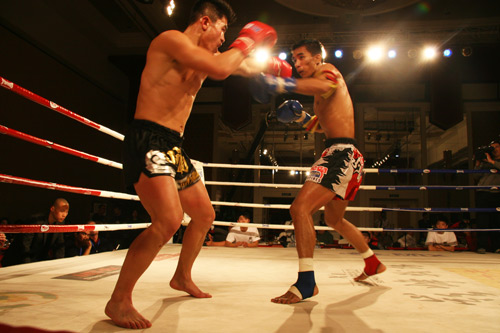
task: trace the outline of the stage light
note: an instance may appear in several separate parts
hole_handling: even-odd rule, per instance
[[[171,16],[173,13],[175,6],[174,0],[170,0],[170,1],[167,7],[166,8],[166,9],[168,16]]]
[[[370,61],[374,62],[379,61],[382,57],[382,48],[378,46],[372,46],[374,47],[370,47],[367,51],[367,56]]]
[[[335,57],[340,59],[341,58],[343,57],[343,51],[339,49],[337,49],[334,53]]]
[[[451,57],[452,53],[453,53],[451,49],[445,49],[443,52],[443,56],[446,57]]]
[[[262,150],[264,151],[263,152],[262,151],[263,155],[267,155],[268,151],[266,148]]]
[[[291,176],[295,175],[295,171],[294,170],[290,170],[290,174]]]
[[[387,54],[388,58],[393,59],[397,56],[397,54],[396,50],[392,49],[390,50],[389,50]]]
[[[426,60],[430,60],[435,58],[436,56],[436,48],[432,47],[426,47],[423,51],[423,58]]]
[[[285,52],[280,52],[278,57],[282,60],[286,60],[287,58],[287,53]]]

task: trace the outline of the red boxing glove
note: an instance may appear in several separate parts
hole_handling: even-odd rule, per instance
[[[231,44],[229,48],[237,48],[241,50],[246,57],[256,46],[262,46],[270,48],[274,46],[277,41],[277,34],[274,28],[266,24],[257,21],[253,21],[245,25],[241,31],[237,39]]]
[[[277,57],[273,57],[269,59],[268,63],[268,67],[266,73],[276,76],[281,77],[285,77],[285,78],[293,76],[292,75],[292,66],[285,60],[283,60]]]

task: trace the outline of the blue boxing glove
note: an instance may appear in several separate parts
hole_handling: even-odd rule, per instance
[[[280,77],[276,77],[272,75],[266,74],[261,74],[250,80],[250,89],[251,93],[255,100],[261,103],[265,104],[270,102],[272,96],[288,92],[293,92],[296,88],[296,79],[292,77],[284,78]]]
[[[302,117],[303,107],[298,100],[287,100],[278,107],[276,111],[277,121],[287,124],[298,120]]]

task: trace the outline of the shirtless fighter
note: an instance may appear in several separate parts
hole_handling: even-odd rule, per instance
[[[116,325],[128,328],[141,329],[150,327],[151,323],[136,310],[132,303],[132,293],[136,283],[160,250],[179,228],[185,211],[192,219],[184,234],[182,247],[177,268],[170,282],[172,288],[186,292],[195,297],[208,299],[211,295],[200,290],[191,279],[191,269],[215,216],[208,194],[189,158],[182,149],[183,133],[197,93],[206,77],[221,80],[232,74],[253,75],[262,71],[247,56],[257,46],[270,48],[276,43],[277,37],[274,28],[259,22],[251,22],[244,27],[228,51],[219,54],[218,49],[223,43],[228,25],[234,20],[234,12],[224,0],[201,0],[196,2],[191,13],[188,26],[184,32],[173,30],[163,32],[151,42],[142,76],[134,120],[126,134],[124,145],[124,172],[127,186],[133,185],[143,205],[151,217],[152,225],[141,233],[130,246],[113,293],[104,310]],[[291,66],[274,58],[269,64],[271,73],[291,75]]]
[[[291,206],[290,211],[294,225],[299,263],[298,281],[284,294],[271,300],[275,303],[291,304],[318,294],[318,288],[315,283],[313,263],[313,255],[316,239],[312,215],[322,207],[325,206],[325,222],[345,238],[358,250],[365,262],[364,272],[354,279],[360,282],[368,277],[385,271],[386,267],[382,264],[364,241],[362,234],[355,226],[343,218],[348,202],[353,200],[361,182],[364,161],[363,157],[356,147],[354,136],[354,124],[353,105],[345,82],[340,72],[332,64],[324,63],[322,58],[323,46],[318,40],[304,40],[292,46],[292,58],[296,69],[301,78],[281,78],[263,74],[253,81],[252,92],[256,100],[267,103],[272,95],[290,92],[314,96],[314,108],[315,116],[311,116],[302,110],[302,105],[297,101],[292,100],[286,101],[277,109],[277,119],[283,123],[298,122],[308,131],[322,131],[326,136],[326,148],[310,170],[310,174]]]

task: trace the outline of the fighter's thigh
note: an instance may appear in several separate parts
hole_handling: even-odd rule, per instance
[[[183,190],[179,191],[179,196],[182,207],[184,211],[194,220],[200,220],[200,219],[213,221],[215,217],[215,213],[212,205],[207,191],[202,181],[198,181],[198,182],[191,186]]]
[[[349,201],[345,200],[332,200],[325,205],[325,211],[324,215],[325,221],[329,226],[334,227],[339,223],[342,223],[345,211],[348,205]]]
[[[175,223],[180,223],[182,220],[183,212],[175,181],[172,177],[167,175],[163,176],[158,176],[149,178],[143,174],[141,174],[138,182],[134,186],[137,193],[144,207],[151,217],[153,222],[156,221],[171,221]]]
[[[299,192],[292,204],[291,210],[297,209],[302,211],[306,211],[310,213],[314,213],[326,204],[331,201],[332,201],[335,196],[335,193],[324,187],[314,182],[306,181]]]

